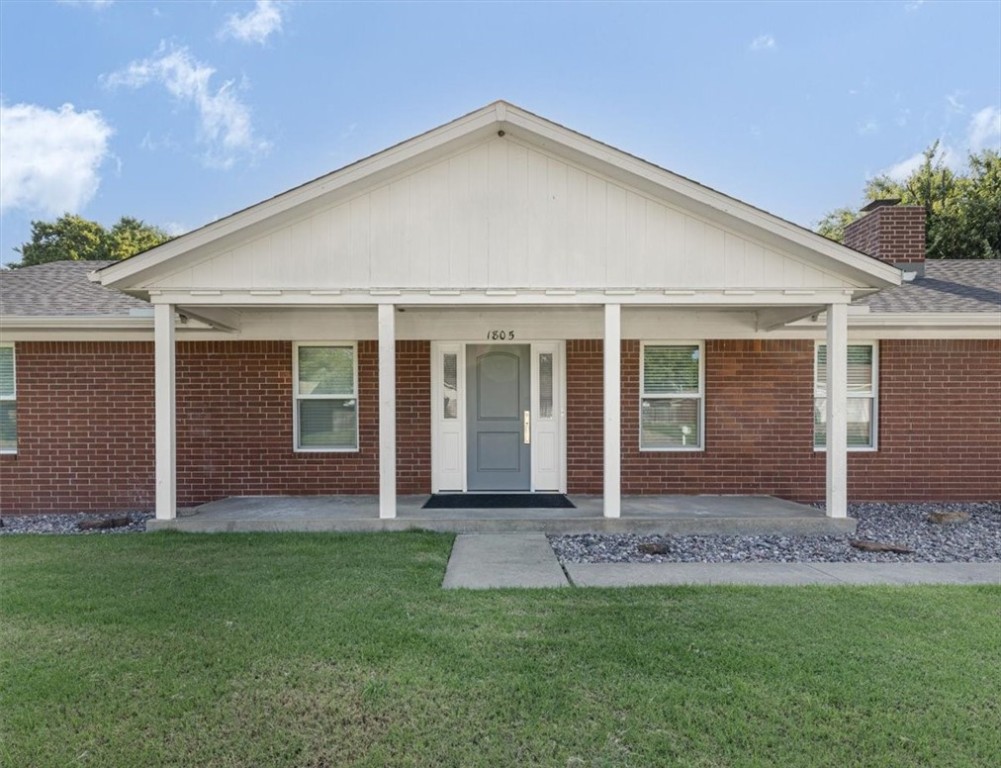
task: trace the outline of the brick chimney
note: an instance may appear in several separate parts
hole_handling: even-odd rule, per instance
[[[904,272],[923,275],[926,250],[926,212],[923,206],[900,206],[898,199],[875,200],[861,209],[861,216],[844,229],[844,245],[901,268]]]

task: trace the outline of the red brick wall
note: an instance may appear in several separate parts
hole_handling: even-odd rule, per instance
[[[154,449],[153,357],[151,343],[30,343],[17,343],[19,455],[0,457],[0,510],[4,512],[100,511],[151,508],[154,497]],[[179,342],[177,360],[178,503],[183,507],[230,495],[378,493],[377,343],[372,341],[358,343],[360,451],[347,453],[297,453],[292,450],[291,342]],[[398,342],[398,489],[401,494],[430,491],[430,344],[425,341]]]
[[[17,344],[19,454],[0,456],[0,510],[4,512],[102,511],[151,508],[154,494],[153,371],[152,343],[78,343],[26,342]],[[303,454],[292,451],[291,348],[290,342],[181,342],[178,346],[178,480],[181,506],[238,494],[303,494],[376,493],[378,488],[377,343],[358,343],[360,452],[339,454]],[[639,341],[622,343],[623,492],[632,493],[766,493],[807,502],[824,498],[824,455],[812,450],[812,341],[706,341],[706,450],[694,454],[638,451]],[[854,500],[1001,500],[1001,341],[905,341],[880,343],[880,450],[849,456],[849,497]],[[567,342],[568,481],[570,493],[602,493],[602,341],[572,340]],[[430,343],[409,340],[397,344],[398,489],[401,494],[430,491]]]
[[[825,456],[812,448],[812,341],[706,341],[705,450],[697,453],[639,451],[639,341],[622,341],[622,493],[676,493],[769,494],[800,501],[823,500],[825,489]],[[880,343],[880,450],[849,455],[849,497],[856,501],[984,500],[1001,498],[1001,343],[990,341],[888,341]],[[570,341],[567,345],[568,413],[568,488],[571,493],[600,493],[602,489],[602,342]]]
[[[18,455],[0,455],[0,512],[100,511],[150,508],[154,498],[154,420],[152,343],[103,343],[22,342],[15,345],[15,364],[17,385]]]
[[[898,206],[878,207],[857,219],[846,227],[844,235],[844,245],[892,264],[919,263],[925,261],[926,245],[926,212],[922,206]]]

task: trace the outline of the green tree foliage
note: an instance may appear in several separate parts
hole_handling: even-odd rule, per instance
[[[896,198],[904,205],[921,205],[927,210],[927,257],[942,259],[1001,259],[1001,155],[993,149],[970,155],[966,172],[955,173],[946,166],[936,142],[924,152],[922,164],[900,183],[883,174],[868,181],[864,191],[865,201]],[[859,216],[859,209],[845,207],[829,212],[819,224],[816,231],[825,236],[841,242],[845,227]]]
[[[99,223],[71,214],[66,214],[53,222],[31,221],[31,240],[14,249],[21,255],[21,262],[10,266],[15,268],[65,260],[120,260],[165,242],[169,237],[165,231],[135,218],[124,216],[108,231]]]

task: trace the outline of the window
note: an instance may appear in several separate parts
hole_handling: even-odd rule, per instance
[[[848,394],[847,407],[847,442],[849,449],[863,450],[876,448],[876,428],[877,348],[873,343],[849,344],[847,352],[848,360],[847,383]],[[826,376],[827,354],[826,344],[817,344],[816,349],[815,366],[814,443],[816,449],[826,448],[827,422]]]
[[[640,450],[701,450],[703,442],[703,383],[702,346],[698,343],[682,344],[644,344],[642,348],[640,420]]]
[[[298,344],[294,349],[295,425],[295,449],[303,451],[354,451],[358,449],[358,436],[356,350],[354,345]]]
[[[0,349],[0,453],[17,453],[16,383],[14,353],[14,347],[10,345],[2,345]]]

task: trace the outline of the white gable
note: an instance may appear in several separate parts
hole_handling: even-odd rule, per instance
[[[507,137],[496,137],[333,205],[155,281],[157,287],[167,289],[518,289],[827,288],[849,286],[849,282],[624,186]]]
[[[832,290],[877,287],[900,281],[893,269],[751,207],[501,102],[100,273],[103,283],[130,290],[195,291],[512,290]]]

